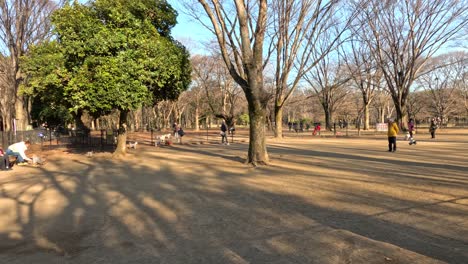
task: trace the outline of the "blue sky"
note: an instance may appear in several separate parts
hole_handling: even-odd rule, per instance
[[[172,31],[172,36],[176,39],[182,43],[188,48],[192,55],[198,53],[204,53],[204,49],[202,43],[206,41],[214,39],[214,36],[207,30],[199,24],[199,22],[193,20],[191,17],[184,13],[181,2],[180,0],[166,0],[178,13],[177,24]],[[89,0],[79,0],[79,2],[84,3]]]
[[[184,10],[179,0],[168,0],[168,2],[178,13],[177,24],[172,31],[172,36],[176,39],[181,42],[190,50],[192,54],[199,53],[203,53],[204,49],[202,43],[214,39],[214,36],[197,21],[194,21],[189,15],[185,14]]]

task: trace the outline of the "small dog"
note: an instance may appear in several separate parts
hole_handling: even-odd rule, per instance
[[[44,165],[45,163],[45,162],[41,157],[34,155],[32,157],[32,164],[33,166],[37,166]]]
[[[128,148],[133,149],[137,149],[138,142],[135,141],[134,143],[130,142],[128,146]]]
[[[155,146],[169,145],[170,144],[169,141],[170,143],[171,134],[163,134],[165,135],[157,136],[156,139]]]
[[[405,136],[405,140],[409,140],[411,137],[409,131]]]

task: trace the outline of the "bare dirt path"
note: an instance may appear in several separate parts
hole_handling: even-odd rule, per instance
[[[385,136],[371,136],[356,138],[313,137],[297,135],[280,141],[269,139],[270,166],[254,168],[242,164],[248,146],[241,137],[232,145],[198,144],[202,139],[186,137],[183,144],[157,148],[142,144],[121,160],[112,160],[109,153],[96,153],[92,159],[81,153],[69,153],[62,150],[47,151],[48,163],[42,167],[15,167],[13,171],[0,172],[0,263],[202,263],[468,263],[468,133],[458,131],[432,141],[421,136],[416,147],[399,140],[397,153],[386,152]]]

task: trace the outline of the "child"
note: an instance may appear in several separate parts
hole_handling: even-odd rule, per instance
[[[413,137],[414,127],[414,122],[412,118],[411,118],[408,123],[408,131],[410,135],[410,139],[414,138]]]
[[[318,132],[320,134],[321,127],[319,122],[314,128],[313,134],[314,136],[317,135]]]
[[[414,120],[411,118],[408,123],[408,137],[409,143],[410,145],[415,144],[416,144],[416,139],[415,141],[413,137],[414,133]]]

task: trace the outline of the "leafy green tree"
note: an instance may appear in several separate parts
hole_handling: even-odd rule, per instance
[[[250,123],[250,119],[248,114],[243,114],[239,116],[240,123],[243,125],[248,125]]]
[[[174,99],[189,86],[191,71],[188,52],[182,45],[171,38],[170,30],[175,24],[177,14],[166,1],[132,0],[98,0],[87,5],[83,5],[76,2],[57,11],[52,18],[57,37],[53,42],[45,43],[33,50],[29,56],[24,60],[29,76],[28,86],[31,93],[44,98],[60,98],[61,102],[67,105],[72,112],[77,113],[85,110],[96,117],[114,110],[119,110],[120,116],[117,148],[114,154],[118,155],[126,153],[126,126],[128,112],[144,105],[150,105],[162,99]],[[54,59],[42,70],[41,65],[48,57]]]

